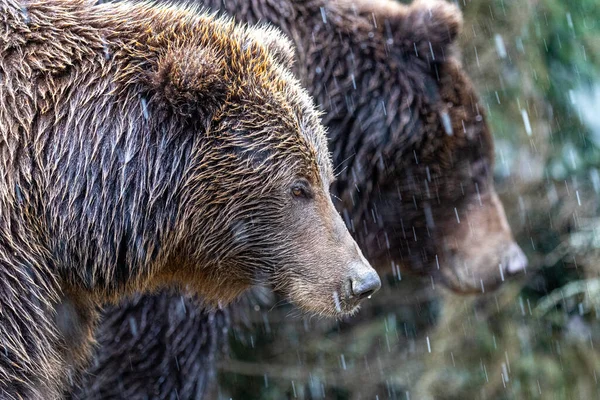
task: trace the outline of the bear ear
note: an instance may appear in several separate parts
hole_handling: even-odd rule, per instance
[[[405,51],[415,53],[419,57],[426,58],[433,62],[444,60],[448,47],[454,42],[461,30],[463,25],[462,13],[456,5],[442,0],[416,0],[408,6],[398,4],[394,12],[380,16],[388,20],[391,25],[395,42],[399,41]]]
[[[293,68],[294,60],[295,55],[294,50],[295,48],[291,41],[278,29],[270,25],[264,24],[249,31],[249,35],[258,43],[263,44],[267,49],[275,61],[287,68]]]
[[[436,58],[443,59],[445,49],[452,44],[462,29],[463,23],[462,13],[456,5],[442,0],[418,0],[411,4],[409,15],[407,21],[411,29],[415,46],[423,53],[427,54],[434,62]]]
[[[160,56],[153,71],[148,75],[148,82],[154,101],[176,113],[187,116],[197,115],[205,116],[214,112],[219,105],[223,102],[226,95],[227,86],[225,80],[225,66],[222,59],[218,57],[215,51],[209,48],[200,48],[185,47],[169,49]]]

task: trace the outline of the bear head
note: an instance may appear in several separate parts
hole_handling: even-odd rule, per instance
[[[525,256],[514,240],[501,203],[494,189],[492,173],[494,162],[493,141],[483,108],[473,87],[458,60],[453,44],[462,27],[461,11],[454,5],[441,0],[418,0],[409,5],[384,0],[376,2],[343,0],[329,3],[328,23],[336,28],[323,28],[321,34],[331,34],[334,42],[337,36],[344,36],[351,49],[339,46],[331,52],[352,53],[352,67],[328,64],[328,59],[340,59],[344,54],[318,56],[310,80],[335,80],[336,90],[329,90],[331,112],[323,119],[327,126],[336,126],[331,130],[333,158],[343,163],[336,191],[342,199],[341,207],[347,223],[371,262],[381,271],[399,275],[401,267],[420,273],[431,275],[453,290],[461,293],[478,292],[493,289],[509,275],[523,270],[527,263]]]
[[[168,189],[178,208],[166,239],[170,251],[157,256],[161,265],[153,282],[171,282],[190,287],[208,301],[229,301],[251,284],[268,283],[307,311],[327,315],[339,315],[356,310],[358,303],[380,287],[379,279],[348,232],[330,197],[329,189],[334,177],[325,133],[311,99],[287,69],[291,61],[291,44],[270,27],[238,29],[231,21],[185,15],[177,8],[164,8],[159,16],[153,16],[152,28],[146,36],[127,43],[118,50],[129,58],[117,81],[139,84],[145,130],[163,136],[157,150],[163,149],[163,160],[149,164],[165,179],[179,181],[179,185]],[[177,158],[167,153],[172,143],[179,143]]]

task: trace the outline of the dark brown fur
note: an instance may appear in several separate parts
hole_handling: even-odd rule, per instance
[[[114,344],[120,344],[121,351],[98,353],[90,369],[111,363],[116,356],[123,362],[112,364],[112,368],[98,369],[93,382],[84,398],[90,400],[141,398],[140,393],[144,393],[148,398],[183,399],[192,399],[201,398],[212,387],[216,377],[216,365],[220,355],[226,353],[228,328],[230,324],[228,309],[218,310],[204,309],[203,305],[169,292],[167,296],[139,296],[129,302],[128,313],[125,319],[118,313],[106,315],[106,320],[101,323],[97,334],[99,338],[110,337]],[[158,314],[169,320],[158,325],[153,317]],[[112,385],[103,385],[108,381],[114,381],[115,375],[121,378]],[[134,365],[139,374],[131,374],[131,369]],[[133,348],[128,345],[133,342],[137,343]],[[173,301],[177,297],[181,298],[179,302]],[[145,379],[138,379],[141,374]]]
[[[66,380],[87,360],[98,304],[164,286],[184,288],[213,303],[229,301],[253,283],[269,283],[308,311],[333,315],[355,311],[359,298],[354,286],[355,278],[373,273],[335,211],[327,190],[333,178],[326,139],[310,99],[282,63],[281,46],[264,45],[256,38],[267,37],[267,43],[290,45],[273,30],[241,29],[232,22],[174,7],[157,7],[146,4],[93,5],[81,0],[28,1],[0,0],[0,398],[59,398]]]
[[[197,3],[235,16],[238,21],[254,23],[267,21],[279,27],[293,40],[296,47],[295,72],[325,112],[324,121],[329,129],[329,143],[339,175],[333,191],[342,199],[338,207],[369,260],[382,272],[397,276],[403,269],[431,276],[457,292],[470,293],[492,290],[505,278],[511,266],[517,271],[525,266],[522,252],[514,242],[501,205],[492,186],[493,144],[483,109],[451,46],[462,27],[461,14],[455,6],[441,1],[418,1],[409,6],[390,1],[262,0],[205,0]],[[92,377],[121,364],[127,347],[134,348],[143,338],[134,338],[130,343],[114,343],[108,328],[100,336],[100,353],[117,353],[91,370],[90,383],[109,388],[122,380],[137,380],[154,391],[138,391],[136,396],[160,392],[160,398],[169,398],[174,392],[161,391],[135,364],[120,376],[105,377],[106,381],[100,383]],[[129,316],[127,303],[105,312],[120,316],[115,321],[125,321]],[[167,377],[185,375],[192,383],[197,377],[178,370]],[[160,321],[160,310],[152,310],[149,302],[148,309]],[[182,398],[191,397],[190,392],[178,391]]]

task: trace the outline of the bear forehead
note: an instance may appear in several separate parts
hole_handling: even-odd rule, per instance
[[[248,98],[234,97],[228,100],[228,105],[222,109],[224,115],[220,118],[227,118],[227,124],[235,130],[260,132],[251,136],[259,139],[254,144],[258,146],[268,145],[271,151],[279,152],[283,158],[300,156],[302,160],[302,165],[306,166],[327,185],[334,180],[333,169],[328,148],[325,130],[320,121],[320,114],[313,107],[311,98],[307,95],[301,87],[297,86],[293,90],[271,91],[263,97],[257,87],[247,93]],[[287,83],[292,86],[297,85],[294,80]]]
[[[318,170],[318,175],[327,182],[332,181],[333,175],[325,131],[320,122],[320,115],[315,109],[313,101],[288,68],[268,45],[273,42],[263,35],[279,35],[278,31],[261,29],[234,24],[234,19],[201,13],[197,8],[170,5],[158,7],[143,3],[117,3],[109,6],[99,5],[92,18],[109,29],[104,36],[104,40],[113,41],[124,57],[140,65],[160,63],[160,57],[169,59],[169,63],[181,63],[180,67],[169,65],[171,84],[178,84],[177,91],[185,98],[204,99],[208,96],[198,93],[209,87],[202,84],[207,76],[221,82],[217,85],[232,116],[242,104],[245,115],[243,123],[248,129],[253,125],[264,130],[270,126],[274,128],[267,133],[283,141],[292,139],[308,163]],[[129,67],[120,79],[125,81],[141,69]],[[204,71],[199,75],[195,67],[207,67],[211,72]],[[127,17],[136,14],[136,22]],[[110,24],[119,21],[118,29]],[[172,52],[171,57],[164,57],[166,52]],[[217,97],[215,93],[210,92],[210,98]],[[211,57],[199,61],[198,57]]]
[[[326,132],[320,121],[321,115],[316,109],[313,101],[307,91],[303,88],[287,66],[281,64],[268,48],[257,41],[257,36],[250,32],[253,28],[246,28],[246,48],[238,48],[239,53],[233,55],[234,60],[231,74],[237,77],[237,83],[230,86],[232,90],[229,96],[251,99],[251,103],[266,126],[274,120],[281,121],[284,129],[275,132],[279,133],[283,139],[290,135],[294,136],[298,144],[305,147],[304,153],[311,163],[315,163],[320,171],[321,177],[326,183],[334,180],[332,164],[328,149]]]

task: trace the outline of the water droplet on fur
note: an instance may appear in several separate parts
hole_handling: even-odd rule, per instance
[[[147,121],[149,118],[149,114],[147,106],[147,102],[146,98],[142,97],[141,99],[141,103],[142,111],[144,117]]]
[[[324,7],[320,7],[321,14],[323,22],[323,23],[327,23],[327,19],[325,9]]]
[[[106,44],[103,39],[103,46],[104,56],[106,60],[109,60],[110,58],[111,57],[109,48],[107,44]]]
[[[23,16],[23,21],[25,24],[29,24],[30,22],[30,17],[28,11],[28,9],[24,6],[21,7],[21,12]]]

